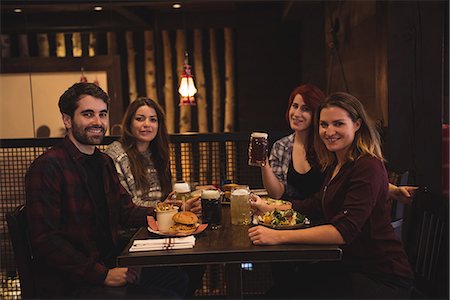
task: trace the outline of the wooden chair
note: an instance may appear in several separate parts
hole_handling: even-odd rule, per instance
[[[404,242],[411,266],[415,274],[414,287],[412,293],[412,298],[421,299],[449,299],[448,280],[448,270],[449,266],[448,261],[448,242],[449,235],[448,220],[449,208],[447,199],[440,195],[434,195],[425,188],[420,188],[414,196],[412,205],[405,212],[405,225],[404,229],[406,238]]]
[[[24,205],[21,205],[12,212],[7,214],[6,216],[9,234],[12,244],[15,258],[19,275],[22,299],[33,299],[37,298],[37,291],[34,274],[33,265],[33,257],[28,232],[28,224],[26,216],[26,209]]]

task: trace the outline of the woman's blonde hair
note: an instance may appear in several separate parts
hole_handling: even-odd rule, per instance
[[[323,108],[337,107],[346,111],[353,122],[360,120],[361,124],[360,128],[356,131],[354,139],[347,154],[347,159],[353,161],[363,156],[367,155],[379,158],[380,160],[384,160],[381,149],[381,143],[380,136],[376,128],[375,124],[367,114],[361,102],[355,97],[347,93],[341,92],[337,92],[327,97],[324,102],[320,104],[316,112],[314,121],[315,129],[315,137],[314,142],[318,160],[323,170],[333,165],[336,160],[336,155],[328,150],[319,135],[320,123],[320,114]]]

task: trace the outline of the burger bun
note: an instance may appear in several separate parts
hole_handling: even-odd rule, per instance
[[[193,225],[197,223],[198,223],[199,219],[198,219],[197,215],[189,211],[182,211],[184,212],[179,212],[175,214],[172,218],[172,220],[176,223],[186,225]]]
[[[194,233],[199,225],[199,220],[196,214],[193,213],[189,211],[183,211],[175,214],[172,218],[172,219],[175,223],[174,225],[170,227],[169,232],[169,233],[174,234],[188,235]]]
[[[181,224],[178,223],[170,227],[169,232],[169,234],[178,234],[187,235],[191,234],[195,232],[198,226],[197,226],[198,224],[189,225]]]

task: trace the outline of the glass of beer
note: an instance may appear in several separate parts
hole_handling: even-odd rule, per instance
[[[231,222],[234,225],[249,225],[251,222],[251,209],[249,201],[250,191],[248,186],[239,186],[232,189],[231,194],[230,200]]]
[[[187,200],[191,198],[191,190],[189,184],[186,182],[176,182],[173,187],[173,189],[175,193],[175,199],[177,202],[180,201],[182,202],[183,210],[183,212],[186,208],[186,200]]]
[[[260,167],[265,166],[266,162],[266,159],[268,151],[268,134],[261,132],[253,132],[250,137],[250,141],[248,149],[248,165]]]
[[[202,223],[208,223],[209,228],[213,229],[213,230],[217,229],[221,227],[221,220],[222,216],[221,211],[221,205],[220,201],[221,195],[220,191],[213,189],[206,189],[201,192],[202,216]]]

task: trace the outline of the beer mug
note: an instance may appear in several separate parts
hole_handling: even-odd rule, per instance
[[[206,189],[201,192],[202,216],[202,223],[208,223],[209,228],[213,229],[217,229],[221,227],[221,220],[222,216],[221,211],[221,203],[220,201],[221,195],[220,191],[213,189]]]
[[[268,134],[261,132],[253,132],[250,137],[250,141],[248,149],[248,165],[260,167],[265,166],[266,162],[266,159],[268,151]]]
[[[251,222],[251,207],[249,201],[250,191],[248,186],[239,186],[232,189],[230,199],[231,223],[234,225],[249,225]]]
[[[191,190],[189,184],[186,182],[176,182],[173,187],[173,189],[175,193],[175,200],[177,201],[181,201],[183,205],[183,210],[185,210],[186,204],[186,200],[190,199],[191,197]]]

